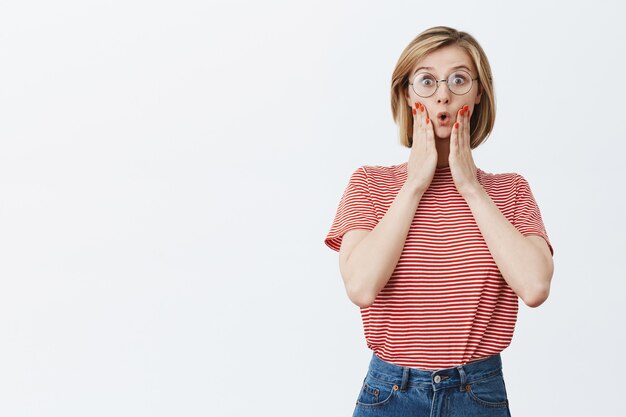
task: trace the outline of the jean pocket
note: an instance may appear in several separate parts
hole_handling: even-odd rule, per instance
[[[370,407],[378,407],[389,403],[397,394],[399,387],[398,385],[392,382],[382,381],[371,376],[368,371],[367,375],[364,379],[356,404],[357,406]]]
[[[500,372],[500,374],[470,383],[465,384],[465,390],[472,400],[484,406],[491,407],[508,407],[509,404],[503,376]]]

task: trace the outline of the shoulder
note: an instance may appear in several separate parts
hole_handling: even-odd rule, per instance
[[[392,165],[363,165],[357,169],[362,171],[369,179],[374,181],[387,180],[393,181],[394,180],[406,180],[408,162],[404,162],[404,163]]]
[[[527,183],[527,182],[523,175],[519,173],[515,172],[495,173],[488,172],[478,168],[478,177],[480,182],[485,186],[489,186],[495,188],[513,188],[517,189],[521,184]]]

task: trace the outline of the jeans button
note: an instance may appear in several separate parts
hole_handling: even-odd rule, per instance
[[[440,375],[436,375],[434,378],[434,382],[437,383],[438,383],[442,380],[441,379]]]

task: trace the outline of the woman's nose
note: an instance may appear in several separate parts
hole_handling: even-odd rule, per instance
[[[450,99],[451,92],[449,90],[446,82],[442,82],[437,90],[436,95],[437,99],[437,103],[448,103]]]

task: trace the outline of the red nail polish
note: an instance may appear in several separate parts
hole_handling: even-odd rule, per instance
[[[429,118],[430,117],[426,116],[426,124],[429,124]]]
[[[454,127],[458,129],[459,125],[459,124],[457,121],[454,126]]]
[[[468,105],[464,105],[463,110],[466,111],[470,108],[469,107]]]
[[[416,115],[417,111],[414,107],[412,110],[413,115]]]
[[[420,110],[422,113],[425,109],[425,108],[421,103],[420,105]]]
[[[464,109],[461,109],[459,114],[461,115],[459,116],[463,116],[464,114]]]

